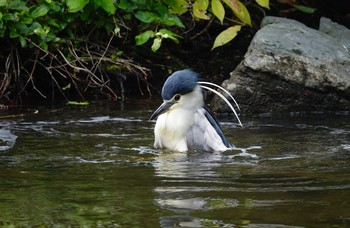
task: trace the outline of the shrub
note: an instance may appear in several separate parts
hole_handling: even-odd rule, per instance
[[[60,0],[0,0],[0,37],[7,46],[1,50],[1,63],[3,67],[0,73],[0,99],[6,98],[10,90],[15,91],[19,98],[29,85],[43,97],[47,96],[36,85],[37,81],[49,81],[52,90],[58,90],[66,99],[73,87],[82,100],[86,91],[91,88],[95,88],[114,99],[120,96],[116,92],[115,83],[110,82],[114,80],[121,82],[125,76],[124,72],[130,72],[145,81],[147,74],[147,70],[131,60],[117,48],[124,44],[131,45],[142,45],[153,39],[152,51],[156,52],[161,46],[163,39],[169,39],[178,43],[184,33],[190,29],[190,24],[183,23],[184,18],[188,21],[210,21],[217,20],[221,25],[225,23],[223,31],[217,36],[212,49],[225,44],[234,38],[241,27],[246,25],[251,26],[250,15],[245,5],[238,0],[198,0],[192,1],[178,0]],[[269,0],[255,0],[260,6],[268,8]],[[135,39],[134,44],[129,40]]]

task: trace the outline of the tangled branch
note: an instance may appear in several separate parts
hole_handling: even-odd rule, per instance
[[[114,35],[112,35],[106,45],[99,44],[85,41],[85,44],[76,47],[72,42],[68,41],[66,47],[53,46],[50,51],[43,48],[29,39],[26,41],[33,46],[35,51],[29,59],[23,62],[18,52],[17,48],[13,48],[6,60],[4,72],[0,72],[0,99],[2,99],[7,93],[11,84],[17,84],[19,97],[26,92],[29,86],[41,96],[45,98],[47,97],[40,86],[37,86],[37,82],[43,79],[42,72],[50,77],[53,97],[56,89],[68,100],[67,95],[67,90],[74,90],[82,100],[85,100],[85,95],[89,90],[94,89],[114,100],[120,99],[124,99],[124,86],[123,82],[127,75],[135,75],[139,84],[140,94],[144,93],[141,89],[140,83],[144,83],[146,89],[149,96],[151,96],[150,86],[147,80],[149,70],[135,63],[130,59],[121,56],[121,54],[117,54],[117,49],[111,45]],[[19,83],[15,83],[17,78]]]

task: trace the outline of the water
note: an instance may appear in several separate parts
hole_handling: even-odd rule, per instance
[[[65,106],[55,109],[42,108],[21,110],[23,116],[2,119],[0,123],[0,227],[7,227],[283,227],[350,227],[350,126],[349,115],[331,115],[319,114],[304,116],[297,115],[259,118],[242,117],[244,129],[237,127],[229,118],[221,120],[224,131],[230,141],[236,145],[236,149],[222,153],[197,152],[181,153],[153,149],[153,122],[147,121],[155,105],[140,103],[126,105],[97,103],[84,107]]]

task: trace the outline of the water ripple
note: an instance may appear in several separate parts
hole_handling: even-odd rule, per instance
[[[10,149],[14,147],[15,143],[16,143],[17,135],[15,135],[7,128],[3,128],[1,129],[0,130],[0,151],[5,151]]]

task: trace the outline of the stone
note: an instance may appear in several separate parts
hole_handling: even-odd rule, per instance
[[[319,31],[333,37],[334,38],[345,47],[348,51],[349,53],[350,47],[350,30],[345,27],[346,26],[340,25],[332,21],[328,18],[322,17],[320,20]]]
[[[231,74],[231,78],[223,82],[222,86],[232,93],[241,107],[243,113],[286,112],[323,111],[350,110],[350,53],[347,47],[350,38],[338,39],[335,32],[325,28],[330,27],[333,22],[323,19],[322,31],[310,28],[299,22],[289,19],[274,17],[266,17],[262,22],[262,27],[254,37],[243,60]],[[343,37],[350,31],[343,27]],[[214,100],[213,104],[220,103]],[[219,107],[214,105],[214,109]]]

